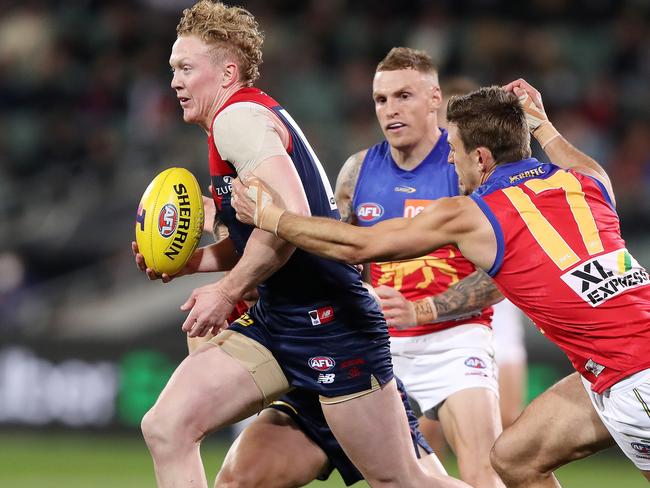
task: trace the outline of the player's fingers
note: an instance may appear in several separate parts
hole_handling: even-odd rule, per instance
[[[393,288],[385,285],[381,285],[377,287],[375,287],[375,291],[379,297],[383,299],[386,298],[386,299],[396,297],[399,292]]]
[[[187,311],[193,308],[195,303],[196,303],[196,297],[194,293],[188,297],[188,299],[179,307],[183,311]]]
[[[198,316],[191,329],[188,335],[191,337],[200,337],[204,336],[207,332],[210,325],[206,318],[202,316]]]
[[[163,273],[161,277],[163,283],[168,283],[174,278],[166,273]]]
[[[245,193],[246,187],[248,186],[242,179],[242,177],[239,177],[232,181],[232,190],[233,194],[241,193]]]
[[[221,326],[217,325],[213,326],[210,330],[209,332],[214,336],[216,335],[223,330],[227,329],[229,324],[228,324],[227,320],[226,322],[225,320]]]
[[[383,310],[383,313],[386,320],[394,320],[397,316],[398,315],[396,311],[394,310]]]
[[[150,268],[146,268],[145,272],[149,280],[153,281],[158,279],[159,277],[155,272],[155,271]]]
[[[135,256],[135,262],[140,271],[146,271],[147,267],[144,258],[145,257],[141,254],[137,253]]]
[[[187,316],[181,327],[183,331],[188,333],[189,334],[195,324],[196,320],[196,316],[193,310]]]
[[[132,251],[134,256],[137,256],[138,252],[139,254],[139,249],[137,244],[136,241],[132,241],[131,244]]]
[[[399,308],[400,306],[400,302],[394,298],[381,298],[380,296],[379,302],[382,309],[390,309]]]

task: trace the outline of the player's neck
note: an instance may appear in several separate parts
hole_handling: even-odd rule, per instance
[[[218,90],[213,101],[212,105],[212,109],[208,118],[206,127],[204,127],[209,134],[211,129],[211,125],[213,121],[215,116],[228,100],[238,91],[244,86],[241,83],[237,82],[223,89]]]
[[[391,146],[390,149],[392,158],[399,168],[410,172],[422,163],[436,145],[440,137],[441,133],[440,129],[436,127],[435,130],[430,131],[431,136],[420,139],[417,143],[411,146],[398,148]]]

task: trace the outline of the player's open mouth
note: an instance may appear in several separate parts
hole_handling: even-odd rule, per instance
[[[406,126],[405,124],[398,122],[394,123],[392,123],[387,125],[386,128],[387,130],[392,131],[396,131]]]
[[[185,97],[178,97],[179,103],[180,101],[181,106],[183,106],[188,103],[190,99]]]

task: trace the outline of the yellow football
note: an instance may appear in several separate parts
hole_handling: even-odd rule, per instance
[[[185,265],[194,252],[200,240],[203,228],[204,214],[202,195],[199,184],[191,172],[184,168],[172,167],[158,174],[149,184],[141,198],[136,217],[135,233],[139,251],[144,257],[146,265],[159,274],[165,273],[173,275],[179,272]]]

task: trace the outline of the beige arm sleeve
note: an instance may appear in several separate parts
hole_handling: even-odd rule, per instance
[[[279,130],[279,123],[270,110],[256,103],[248,102],[240,102],[228,107],[216,117],[212,129],[216,147],[221,157],[232,164],[240,176],[253,171],[263,161],[269,157],[287,155]]]

